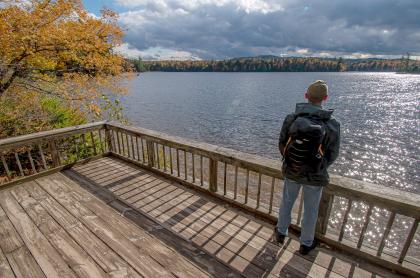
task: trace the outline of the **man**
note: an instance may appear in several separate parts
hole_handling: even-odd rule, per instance
[[[283,245],[291,220],[291,211],[301,187],[303,188],[304,214],[301,227],[300,246],[299,252],[304,255],[308,254],[316,245],[314,237],[319,205],[322,193],[322,188],[329,183],[328,167],[335,161],[339,153],[340,135],[340,123],[332,117],[333,110],[326,110],[322,108],[322,103],[328,99],[328,86],[324,81],[318,80],[309,85],[305,97],[309,103],[297,103],[295,113],[289,114],[284,120],[279,139],[279,148],[283,158],[283,165],[282,170],[285,178],[282,202],[280,206],[278,222],[275,231],[276,240]]]

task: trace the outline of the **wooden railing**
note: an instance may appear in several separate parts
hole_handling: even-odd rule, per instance
[[[2,163],[10,182],[20,176],[35,174],[49,168],[56,169],[92,157],[112,155],[204,192],[274,223],[277,219],[283,181],[280,161],[247,154],[208,144],[168,135],[140,128],[126,126],[113,122],[102,122],[82,126],[8,139],[0,141],[0,153],[2,153]],[[331,182],[323,191],[317,226],[317,238],[331,246],[344,250],[363,258],[404,274],[415,276],[420,273],[420,238],[418,227],[420,216],[419,195],[338,176],[332,176]],[[292,228],[299,231],[303,210],[302,195],[294,208]],[[40,146],[36,162],[32,162],[36,146]],[[14,173],[6,169],[14,158]],[[22,158],[29,160],[23,167]]]
[[[28,179],[35,175],[45,175],[51,172],[68,167],[78,162],[97,156],[101,156],[109,152],[108,145],[105,140],[106,136],[105,122],[98,122],[89,124],[26,135],[0,140],[0,184],[7,183],[8,185]]]

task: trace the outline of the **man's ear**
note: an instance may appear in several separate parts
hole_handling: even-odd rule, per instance
[[[323,101],[326,101],[328,99],[328,95],[327,95],[323,97]]]
[[[308,99],[308,93],[306,91],[304,95],[305,99]]]

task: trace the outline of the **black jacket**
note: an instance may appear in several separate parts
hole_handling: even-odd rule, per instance
[[[329,182],[328,168],[336,159],[338,157],[340,144],[340,124],[336,119],[332,117],[333,110],[325,110],[320,106],[315,105],[308,103],[297,103],[295,113],[287,115],[283,123],[279,140],[279,150],[283,157],[283,151],[289,137],[289,128],[299,114],[310,114],[315,115],[325,120],[327,132],[323,142],[325,152],[323,164],[319,173],[313,174],[308,174],[305,176],[297,176],[288,171],[287,166],[284,162],[282,169],[284,176],[299,183],[303,184],[323,186],[327,185]]]

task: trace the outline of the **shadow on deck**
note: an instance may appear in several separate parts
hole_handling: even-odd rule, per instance
[[[67,170],[15,186],[0,192],[0,245],[3,253],[0,252],[0,277],[26,276],[30,273],[34,277],[78,276],[101,277],[115,276],[122,277],[135,277],[140,275],[146,277],[307,277],[396,277],[386,270],[322,246],[306,257],[298,253],[299,243],[293,234],[282,247],[273,242],[273,226],[221,203],[217,200],[200,194],[174,182],[116,158],[106,157]]]

